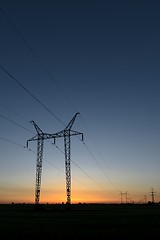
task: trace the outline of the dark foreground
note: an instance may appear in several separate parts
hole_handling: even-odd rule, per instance
[[[119,204],[116,205],[112,204],[85,204],[71,205],[71,210],[66,210],[64,205],[59,204],[53,205],[45,205],[43,210],[39,211],[35,210],[33,205],[22,204],[6,205],[1,204],[0,207],[0,238],[3,240],[10,240],[8,239],[16,240],[28,240],[35,239],[39,240],[64,239],[88,239],[92,238],[105,239],[119,239],[117,240],[126,239],[152,239],[160,236],[160,205],[141,205],[133,204],[135,205]]]

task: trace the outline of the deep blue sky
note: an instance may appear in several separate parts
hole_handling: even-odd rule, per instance
[[[0,3],[0,64],[12,77],[7,74],[4,70],[0,69],[0,80],[1,84],[0,95],[0,138],[0,149],[1,153],[0,162],[0,196],[3,196],[2,201],[21,201],[34,201],[35,168],[36,156],[36,143],[30,143],[31,152],[24,148],[26,141],[35,135],[35,130],[29,121],[34,120],[44,132],[52,133],[62,130],[76,112],[80,112],[80,116],[77,116],[73,129],[84,133],[85,145],[73,137],[71,154],[73,183],[72,196],[75,201],[120,201],[120,191],[124,192],[128,191],[130,199],[134,201],[143,200],[145,195],[151,201],[151,187],[156,191],[156,200],[159,201],[160,135],[160,93],[160,13],[160,4],[158,0],[146,1],[139,0],[121,1],[34,1],[2,1]],[[44,155],[41,199],[45,202],[48,195],[51,202],[58,198],[58,192],[62,192],[64,196],[55,201],[65,201],[65,189],[64,156],[61,151],[53,147],[47,142],[44,149]],[[63,139],[59,139],[56,144],[63,152]],[[19,81],[24,88],[17,84],[15,79]],[[36,97],[46,108],[37,102]],[[26,88],[31,94],[26,93]],[[27,128],[30,132],[23,128]]]

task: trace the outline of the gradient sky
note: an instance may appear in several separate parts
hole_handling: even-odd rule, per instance
[[[79,1],[52,1],[0,0],[0,81],[1,85],[0,94],[0,203],[21,202],[34,202],[36,163],[36,142],[29,142],[29,149],[26,148],[26,141],[36,135],[36,131],[30,121],[34,120],[43,132],[54,133],[64,129],[76,112],[80,112],[75,121],[72,129],[84,133],[84,143],[76,136],[71,137],[71,202],[121,202],[121,192],[125,202],[126,191],[129,202],[150,201],[152,188],[155,193],[155,201],[160,201],[160,77],[160,2],[156,0],[148,0]],[[44,148],[40,202],[66,202],[64,152],[64,145],[63,138],[56,140],[56,147],[49,141],[45,141]]]

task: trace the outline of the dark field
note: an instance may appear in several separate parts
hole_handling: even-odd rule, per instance
[[[71,205],[71,210],[66,210],[64,205],[59,204],[53,205],[45,205],[43,211],[37,211],[34,209],[34,205],[14,204],[6,205],[0,204],[0,239],[4,240],[15,239],[27,240],[36,239],[50,240],[51,239],[88,239],[92,238],[105,239],[119,239],[117,240],[126,239],[153,239],[154,237],[159,239],[160,235],[160,205],[139,205],[135,204],[131,205],[123,204],[83,204]]]

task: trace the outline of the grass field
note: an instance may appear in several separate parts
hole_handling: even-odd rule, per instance
[[[63,239],[67,238],[74,239],[88,239],[92,238],[107,239],[119,239],[117,240],[126,239],[152,239],[154,237],[159,239],[160,233],[160,205],[142,205],[132,204],[134,205],[120,204],[72,204],[70,210],[66,210],[64,205],[60,204],[50,205],[44,205],[44,210],[40,211],[35,211],[34,205],[26,204],[0,204],[0,239],[4,240],[8,240],[10,239],[15,240],[19,239],[23,240],[40,239],[46,240],[55,239]]]

